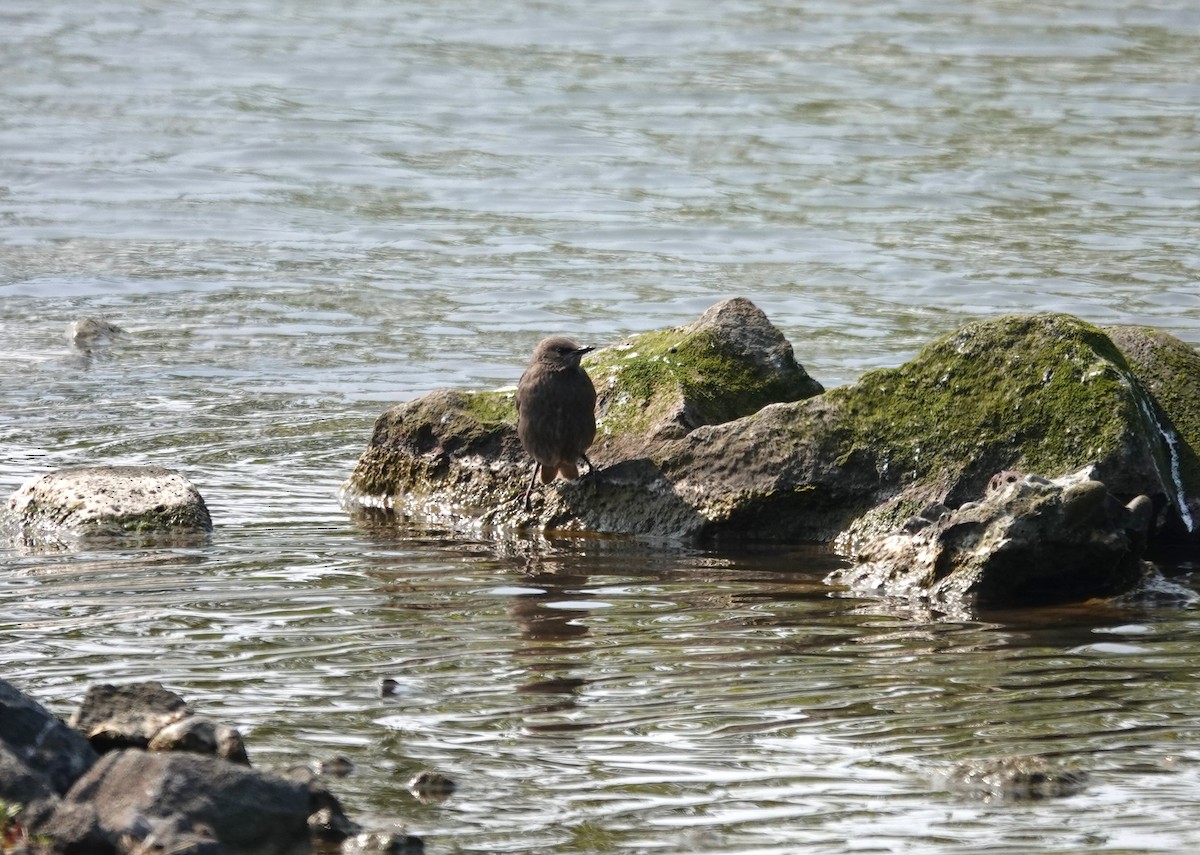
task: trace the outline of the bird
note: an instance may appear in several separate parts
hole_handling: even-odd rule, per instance
[[[586,453],[596,435],[595,405],[597,396],[593,383],[580,364],[581,358],[595,348],[581,345],[566,337],[553,336],[543,340],[535,347],[529,365],[519,379],[516,396],[518,437],[523,448],[534,459],[534,467],[524,498],[526,508],[530,507],[530,494],[539,474],[543,484],[550,484],[560,474],[569,480],[579,476],[578,462],[582,459],[588,466],[589,474],[594,468]]]

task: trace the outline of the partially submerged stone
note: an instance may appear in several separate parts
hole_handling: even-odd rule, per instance
[[[157,466],[82,466],[62,469],[33,478],[12,494],[8,501],[7,512],[20,540],[29,545],[53,545],[81,538],[148,536],[202,537],[212,530],[211,518],[204,502],[194,485],[180,473]]]
[[[423,770],[408,781],[407,786],[408,790],[416,799],[424,804],[432,804],[442,802],[449,798],[457,788],[455,782],[441,773],[431,770]]]
[[[89,351],[107,346],[115,339],[124,334],[125,330],[118,325],[104,318],[88,316],[72,322],[68,327],[66,333],[68,340],[77,348],[83,351]]]
[[[751,301],[735,298],[716,305],[690,326],[638,335],[593,353],[583,361],[598,391],[598,437],[588,456],[600,468],[636,460],[699,426],[745,416],[772,402],[798,400],[823,391],[795,360],[790,344]],[[601,479],[566,482],[543,490],[531,515],[521,502],[531,463],[517,439],[514,391],[477,392],[440,390],[384,412],[377,421],[371,441],[343,489],[344,500],[360,505],[389,507],[436,516],[475,519],[486,524],[524,524],[623,531],[637,508],[632,507],[610,519],[602,503],[578,500],[580,492]],[[649,534],[664,527],[651,520],[635,529]],[[623,476],[615,471],[604,477],[603,484],[619,484]]]
[[[995,477],[984,498],[952,510],[940,504],[929,507],[895,531],[862,543],[852,556],[853,566],[831,573],[826,581],[863,594],[906,599],[953,613],[981,608],[1017,607],[1116,595],[1132,589],[1143,575],[1142,556],[1153,513],[1152,503],[1145,495],[1123,505],[1087,470],[1052,481],[1039,476],[1008,472]]]
[[[342,855],[421,855],[425,851],[422,838],[407,834],[404,830],[391,831],[364,832],[344,841],[341,849]]]
[[[250,765],[241,734],[235,728],[220,724],[202,716],[190,715],[166,725],[157,731],[145,746],[150,751],[175,751],[211,755],[239,765]]]
[[[183,698],[154,681],[120,685],[100,684],[91,686],[70,720],[71,727],[83,733],[97,754],[130,748],[164,752],[175,751],[213,755],[240,765],[250,765],[241,735],[236,729],[196,715]]]
[[[1089,776],[1086,771],[1035,756],[1014,756],[962,762],[949,770],[943,776],[944,783],[950,790],[987,802],[1007,802],[1016,803],[1068,797],[1078,794],[1086,787]]]
[[[814,395],[815,386],[800,383],[790,350],[763,315],[743,300],[716,306],[697,324],[707,330],[703,350],[736,355],[752,382],[731,385],[739,370],[690,371],[674,364],[697,337],[697,325],[660,334],[606,349],[585,363],[601,391],[600,436],[590,455],[601,473],[544,489],[529,515],[519,505],[529,465],[515,438],[510,393],[437,392],[384,413],[345,490],[347,501],[477,523],[575,529],[707,542],[754,539],[839,542],[849,554],[858,542],[887,534],[931,503],[955,507],[981,495],[994,472],[1012,469],[1055,478],[1092,466],[1095,475],[1122,504],[1141,494],[1153,500],[1159,529],[1197,538],[1186,519],[1200,492],[1200,471],[1191,466],[1200,436],[1200,422],[1173,415],[1171,433],[1149,380],[1157,358],[1131,364],[1103,331],[1068,315],[1013,316],[968,325],[931,344],[903,366],[869,372],[854,384]],[[1183,358],[1160,382],[1163,388],[1200,382],[1200,365]],[[729,311],[740,319],[735,325],[710,322]]]

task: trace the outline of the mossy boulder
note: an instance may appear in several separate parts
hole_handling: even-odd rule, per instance
[[[1160,330],[1135,326],[1105,327],[1105,332],[1122,353],[1131,371],[1156,406],[1152,415],[1163,442],[1175,507],[1180,512],[1167,518],[1167,534],[1192,538],[1200,524],[1200,379],[1200,352],[1194,347]]]
[[[537,493],[531,510],[521,502],[531,465],[516,435],[515,389],[492,391],[439,390],[388,410],[377,419],[373,436],[342,492],[347,503],[390,508],[425,515],[473,519],[486,524],[536,525],[634,533],[672,532],[679,522],[632,520],[627,512],[608,507],[619,490],[595,491],[596,485],[619,486],[621,477],[561,482]],[[770,403],[815,396],[824,390],[796,361],[790,344],[755,305],[736,297],[718,304],[689,326],[637,335],[590,354],[583,362],[597,389],[597,439],[588,456],[601,469],[646,460],[668,440],[680,438],[699,426],[747,415]]]
[[[1162,432],[1170,420],[1140,377],[1147,372],[1160,372],[1162,386],[1186,386],[1200,379],[1200,366],[1174,372],[1151,358],[1135,367],[1103,330],[1065,314],[1038,314],[970,324],[924,348],[915,359],[898,368],[870,372],[857,383],[829,394],[842,403],[845,425],[853,439],[847,454],[872,458],[880,478],[871,509],[843,532],[842,543],[881,534],[934,500],[953,507],[980,497],[993,473],[1012,469],[1054,478],[1094,465],[1094,476],[1124,501],[1145,493],[1165,510],[1164,519],[1180,520],[1191,496],[1200,495],[1200,479],[1177,485],[1171,474],[1173,453]],[[1200,440],[1200,432],[1178,437],[1182,454]]]
[[[516,439],[511,393],[438,392],[385,412],[345,489],[348,501],[494,523],[578,529],[711,542],[748,539],[828,541],[840,536],[848,552],[856,539],[884,534],[932,502],[955,506],[979,497],[995,472],[1014,469],[1052,479],[1089,467],[1122,503],[1144,493],[1154,501],[1159,522],[1191,538],[1185,515],[1200,493],[1194,449],[1200,446],[1200,420],[1192,420],[1184,401],[1160,403],[1169,390],[1193,388],[1200,378],[1194,352],[1169,337],[1129,336],[1145,342],[1145,357],[1129,360],[1103,330],[1064,314],[1017,316],[970,324],[925,347],[913,360],[897,368],[871,371],[854,384],[824,392],[795,362],[791,347],[750,302],[736,299],[717,305],[690,327],[639,336],[598,352],[584,363],[598,388],[600,434],[590,454],[600,474],[545,487],[527,514],[519,502],[530,467]]]

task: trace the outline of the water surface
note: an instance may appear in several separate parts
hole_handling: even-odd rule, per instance
[[[0,493],[43,471],[78,463],[157,463],[182,470],[201,488],[217,525],[210,544],[190,549],[133,548],[38,555],[0,547],[0,672],[65,716],[92,682],[159,679],[208,714],[243,728],[256,764],[282,766],[345,754],[358,770],[332,786],[359,819],[407,821],[433,852],[1178,852],[1197,846],[1197,621],[1189,606],[1086,606],[944,621],[832,595],[819,581],[836,559],[815,547],[717,553],[599,538],[555,539],[404,526],[345,514],[335,498],[383,407],[437,387],[486,388],[513,383],[535,341],[556,331],[602,346],[633,332],[689,322],[720,298],[749,296],[784,330],[809,372],[828,387],[909,358],[921,345],[967,321],[1015,311],[1067,311],[1094,322],[1150,324],[1199,343],[1200,13],[1185,4],[1075,0],[1046,7],[1014,2],[597,2],[319,3],[302,0],[5,2],[0,24]],[[947,791],[940,774],[955,762],[1026,753],[1091,770],[1089,789],[1066,800],[1017,805],[980,802]],[[62,335],[68,321],[106,315],[129,332],[104,352],[81,354]],[[449,801],[423,806],[406,791],[408,777],[434,767],[461,785]],[[1187,556],[1171,566],[1193,584]]]

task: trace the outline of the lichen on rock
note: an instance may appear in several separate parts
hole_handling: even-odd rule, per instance
[[[11,495],[6,507],[9,523],[15,530],[16,539],[29,546],[54,548],[77,539],[144,537],[157,540],[202,538],[212,531],[211,518],[203,499],[194,485],[180,473],[158,466],[79,466],[61,469],[33,478]]]

